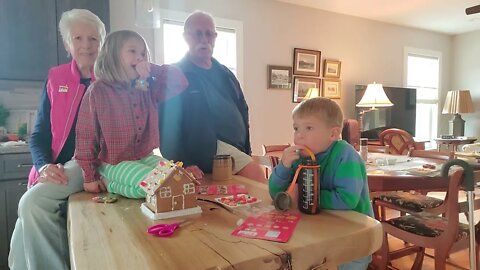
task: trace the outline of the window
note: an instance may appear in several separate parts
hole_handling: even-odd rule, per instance
[[[160,198],[167,198],[172,196],[172,194],[171,187],[169,186],[167,187],[161,187],[160,190]]]
[[[439,90],[440,86],[440,76],[441,52],[428,51],[411,48],[405,48],[406,87],[417,89],[416,120],[415,136],[417,141],[429,141],[432,143],[427,143],[426,147],[433,148],[433,139],[437,137],[438,117]]]
[[[195,185],[192,183],[187,183],[189,184],[184,184],[183,187],[183,194],[194,194],[195,192]]]
[[[161,15],[162,21],[161,28],[155,31],[155,49],[156,55],[155,59],[157,63],[171,64],[177,62],[182,59],[188,50],[188,47],[183,37],[183,30],[184,22],[188,15],[187,13],[177,12],[166,10],[162,10]],[[236,75],[238,80],[242,85],[243,51],[243,25],[241,22],[219,18],[215,18],[217,35],[213,56],[221,63],[226,66]]]

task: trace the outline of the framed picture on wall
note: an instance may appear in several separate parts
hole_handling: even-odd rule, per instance
[[[293,75],[302,75],[318,77],[320,76],[320,67],[321,51],[303,49],[295,48],[294,51],[294,60]]]
[[[334,60],[325,60],[324,62],[323,77],[328,78],[338,78],[340,77],[341,63],[340,61]]]
[[[323,87],[323,96],[328,98],[335,99],[340,99],[341,97],[341,85],[340,80],[328,79],[324,79],[322,89]]]
[[[294,88],[292,92],[293,92],[293,100],[291,100],[295,103],[300,103],[305,97],[307,93],[310,88],[320,88],[320,86],[321,80],[317,78],[304,77],[296,76],[294,79]]]
[[[280,66],[268,65],[267,69],[268,71],[268,89],[284,89],[288,90],[291,89],[292,85],[292,67],[284,66]]]

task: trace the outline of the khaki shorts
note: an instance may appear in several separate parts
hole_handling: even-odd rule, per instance
[[[253,159],[248,155],[231,145],[219,140],[217,140],[217,155],[228,155],[232,156],[234,160],[234,164],[232,174],[236,174],[242,169],[249,163],[253,161]]]

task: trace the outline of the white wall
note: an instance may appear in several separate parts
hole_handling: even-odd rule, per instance
[[[261,144],[287,143],[292,141],[292,131],[290,113],[296,104],[292,103],[292,92],[283,90],[267,90],[267,64],[292,66],[294,47],[322,51],[322,59],[337,59],[341,61],[342,98],[337,100],[344,111],[345,117],[354,118],[354,85],[365,84],[375,81],[388,86],[403,86],[403,50],[405,46],[438,51],[442,53],[444,66],[441,72],[442,79],[441,83],[442,91],[448,91],[450,84],[451,37],[443,34],[392,25],[364,19],[277,2],[273,0],[172,0],[162,2],[162,8],[188,12],[200,9],[219,17],[242,21],[244,29],[244,92],[250,108],[251,139],[254,153],[261,153]],[[139,31],[146,39],[150,47],[154,47],[152,30],[134,28],[134,0],[111,0],[110,4],[111,30],[130,29]]]
[[[452,62],[452,81],[450,90],[463,89],[470,90],[476,113],[468,114],[463,114],[462,118],[466,121],[465,126],[465,135],[477,137],[480,135],[480,45],[480,31],[472,32],[455,36],[453,39],[452,55],[454,55]]]

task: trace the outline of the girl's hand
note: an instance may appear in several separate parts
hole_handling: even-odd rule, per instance
[[[188,172],[192,173],[195,178],[196,179],[198,180],[203,178],[204,174],[202,170],[197,166],[196,165],[192,165],[185,168]]]
[[[135,66],[136,70],[139,75],[139,80],[146,80],[150,75],[151,70],[151,66],[149,62],[145,61],[141,61]]]
[[[306,149],[305,148],[305,147],[301,145],[295,145],[287,148],[283,151],[283,155],[282,156],[281,161],[284,167],[288,168],[292,168],[291,167],[294,161],[300,158],[300,150]]]
[[[99,180],[91,182],[85,183],[84,184],[84,189],[86,192],[93,193],[98,193],[107,191],[107,190],[103,181]]]
[[[68,184],[68,176],[65,174],[63,165],[61,164],[48,164],[42,171],[41,169],[40,175],[39,182],[45,183],[46,182],[52,182],[52,183],[65,185]]]

